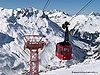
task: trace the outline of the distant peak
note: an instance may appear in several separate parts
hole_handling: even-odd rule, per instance
[[[1,6],[0,9],[3,9]]]
[[[5,8],[0,7],[0,11],[1,10]]]
[[[20,11],[21,11],[21,8],[18,8],[15,10]]]
[[[100,16],[100,13],[91,12],[89,15]]]

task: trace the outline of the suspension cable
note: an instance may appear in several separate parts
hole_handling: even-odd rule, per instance
[[[80,13],[91,4],[94,0],[90,0],[84,7],[75,14],[76,15],[72,17],[69,21],[69,22],[75,18],[75,17],[79,15],[79,13]]]
[[[45,11],[51,0],[48,0],[45,5],[42,11]]]
[[[44,10],[45,11],[47,7],[50,3],[51,0],[47,0],[46,4],[45,5],[42,10],[44,14]],[[38,21],[40,16],[41,16],[42,13],[41,13],[37,20],[35,24],[37,24]]]
[[[80,13],[93,2],[95,0],[90,0],[84,7],[75,14],[76,15],[72,17],[69,21],[69,24],[76,16],[80,15],[78,14]],[[58,33],[60,30],[57,32]]]

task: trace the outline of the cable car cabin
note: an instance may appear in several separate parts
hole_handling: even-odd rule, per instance
[[[56,48],[56,56],[62,60],[69,60],[73,57],[71,56],[72,54],[72,48],[70,44],[69,43],[69,36],[68,25],[70,25],[69,22],[66,21],[62,26],[63,29],[66,29],[65,33],[65,37],[64,42],[57,43]]]
[[[57,43],[56,48],[56,55],[59,59],[64,60],[69,60],[73,57],[71,55],[72,53],[72,48],[68,42],[67,43],[65,42],[59,42],[61,43]]]

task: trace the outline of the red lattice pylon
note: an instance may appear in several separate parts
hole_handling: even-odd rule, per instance
[[[27,47],[30,51],[30,70],[29,75],[34,75],[32,74],[36,75],[40,75],[38,73],[38,67],[39,69],[38,62],[39,64],[38,53],[38,49],[39,49],[43,50],[41,49],[45,46],[45,42],[43,40],[42,42],[42,37],[43,39],[44,35],[25,35],[22,37],[25,37],[26,41],[25,45],[24,46],[24,51]]]

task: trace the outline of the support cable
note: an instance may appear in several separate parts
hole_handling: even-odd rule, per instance
[[[84,7],[75,14],[76,15],[72,17],[69,21],[69,22],[72,21],[75,17],[79,15],[79,13],[80,13],[85,9],[92,3],[93,3],[94,0],[90,0]]]
[[[51,0],[47,0],[46,4],[45,5],[42,10],[43,12],[43,13],[42,13],[41,13],[36,22],[35,24],[37,24],[38,21],[40,16],[41,16],[41,14],[45,13],[44,12],[45,11],[50,3]]]
[[[51,0],[48,0],[45,5],[42,11],[45,11],[48,6],[49,5]]]
[[[69,23],[76,17],[80,14],[78,13],[80,13],[85,9],[92,3],[93,3],[94,0],[90,0],[84,7],[75,14],[76,15],[72,17],[69,21]],[[56,33],[57,34],[60,30]],[[67,22],[68,22],[68,21],[67,20]]]

